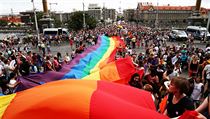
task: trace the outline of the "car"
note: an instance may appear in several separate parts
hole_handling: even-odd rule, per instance
[[[169,40],[172,41],[186,41],[188,38],[187,33],[183,30],[172,30],[169,34]]]

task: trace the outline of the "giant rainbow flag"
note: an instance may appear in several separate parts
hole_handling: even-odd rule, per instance
[[[128,86],[111,82],[98,80],[61,80],[44,84],[24,91],[9,95],[0,97],[0,118],[3,119],[168,119],[168,117],[162,115],[155,111],[155,106],[150,93],[145,91],[141,90]]]
[[[96,45],[91,47],[87,49],[81,54],[80,54],[74,59],[72,61],[69,65],[64,65],[62,69],[58,72],[52,71],[47,72],[44,74],[35,74],[24,77],[18,77],[21,82],[15,91],[19,91],[27,89],[48,82],[63,79],[77,79],[90,80],[88,79],[95,80],[105,80],[123,83],[127,83],[127,82],[133,73],[134,74],[136,70],[135,69],[130,58],[125,58],[117,60],[115,60],[115,55],[117,51],[118,46],[120,45],[124,45],[124,43],[120,38],[115,36],[111,37],[108,37],[103,35],[99,37]]]

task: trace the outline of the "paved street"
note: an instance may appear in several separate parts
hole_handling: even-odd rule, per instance
[[[59,45],[61,46],[55,46],[52,42],[51,51],[53,55],[56,55],[57,52],[60,52],[63,56],[66,52],[71,53],[72,49],[71,50],[70,46],[68,42],[64,42]],[[199,43],[201,42],[196,40],[194,43],[195,47],[202,48],[203,50],[206,46],[206,43]],[[175,46],[179,44],[178,43],[181,45],[184,43],[181,41],[177,42],[177,41],[173,42],[167,42],[168,45],[170,45],[174,44]],[[137,53],[141,52],[145,52],[145,51],[144,47],[140,47],[139,49],[135,49],[135,50]],[[38,52],[39,52],[38,48],[32,48],[33,51]],[[74,47],[73,49],[75,49]]]
[[[58,51],[59,52],[62,54],[63,57],[67,51],[69,54],[70,54],[72,50],[70,47],[68,42],[64,42],[59,45],[61,46],[54,46],[54,44],[52,44],[51,49],[51,51],[52,55],[56,55]],[[203,50],[206,46],[206,43],[200,43],[200,41],[195,41],[195,47],[202,48]],[[182,42],[167,42],[168,45],[170,45],[174,44],[175,46],[179,44],[178,43],[181,45],[184,43]],[[145,51],[144,47],[140,47],[142,48],[136,49],[134,50],[138,53],[143,52],[145,52]],[[188,75],[187,71],[182,71],[184,72],[180,75],[187,78],[188,76]],[[32,48],[32,50],[38,53],[42,53],[40,52],[39,52],[38,48]]]
[[[58,51],[59,52],[62,54],[63,57],[67,51],[69,54],[70,54],[72,50],[70,47],[69,43],[68,42],[64,42],[59,45],[61,46],[55,46],[52,42],[51,51],[52,55],[56,55]],[[200,41],[195,41],[195,45],[196,47],[204,49],[206,47],[206,43],[200,43]],[[184,43],[182,42],[167,42],[168,45],[170,45],[174,44],[175,46],[179,44],[178,43],[181,45]],[[142,47],[138,49],[136,49],[134,50],[138,53],[142,52],[146,52],[145,51],[144,47]],[[182,71],[184,72],[180,75],[183,77],[188,78],[188,74],[187,71]],[[41,54],[41,52],[37,49],[39,48],[32,48],[31,50],[34,52]],[[0,90],[0,95],[1,93],[1,88]]]

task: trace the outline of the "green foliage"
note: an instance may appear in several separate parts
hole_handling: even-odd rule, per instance
[[[97,23],[96,19],[86,14],[86,20],[87,28],[90,29],[94,29],[95,28]]]
[[[38,21],[42,18],[43,14],[43,12],[36,12],[37,21]],[[34,14],[31,19],[31,20],[35,25],[34,21],[35,22]]]
[[[117,16],[117,21],[121,21],[119,20],[123,21],[124,19],[124,17],[122,16]]]
[[[72,16],[71,16],[69,21],[67,22],[68,24],[68,28],[76,31],[81,30],[83,27],[83,12],[81,11],[77,12],[74,12]],[[86,28],[88,29],[92,29],[96,27],[97,21],[89,15],[87,14],[85,14]]]
[[[51,13],[51,18],[54,19],[54,24],[55,28],[62,27],[62,21],[61,23],[60,18],[57,18],[55,14],[56,13],[52,14]]]
[[[60,20],[55,19],[55,20],[54,24],[56,28],[58,27],[62,27],[62,24]]]
[[[13,22],[9,25],[12,26],[16,26]]]
[[[128,21],[131,22],[138,22],[133,18],[129,18]]]
[[[8,24],[8,22],[4,20],[0,20],[0,26],[7,26]]]

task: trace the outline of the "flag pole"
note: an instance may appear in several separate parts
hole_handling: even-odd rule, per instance
[[[35,24],[37,36],[38,41],[40,41],[39,31],[38,26],[37,18],[35,9],[34,0],[31,0],[31,1],[33,4],[33,10],[34,14]]]
[[[86,26],[85,19],[85,10],[84,9],[85,5],[84,4],[84,0],[83,1],[83,26],[84,30]]]

